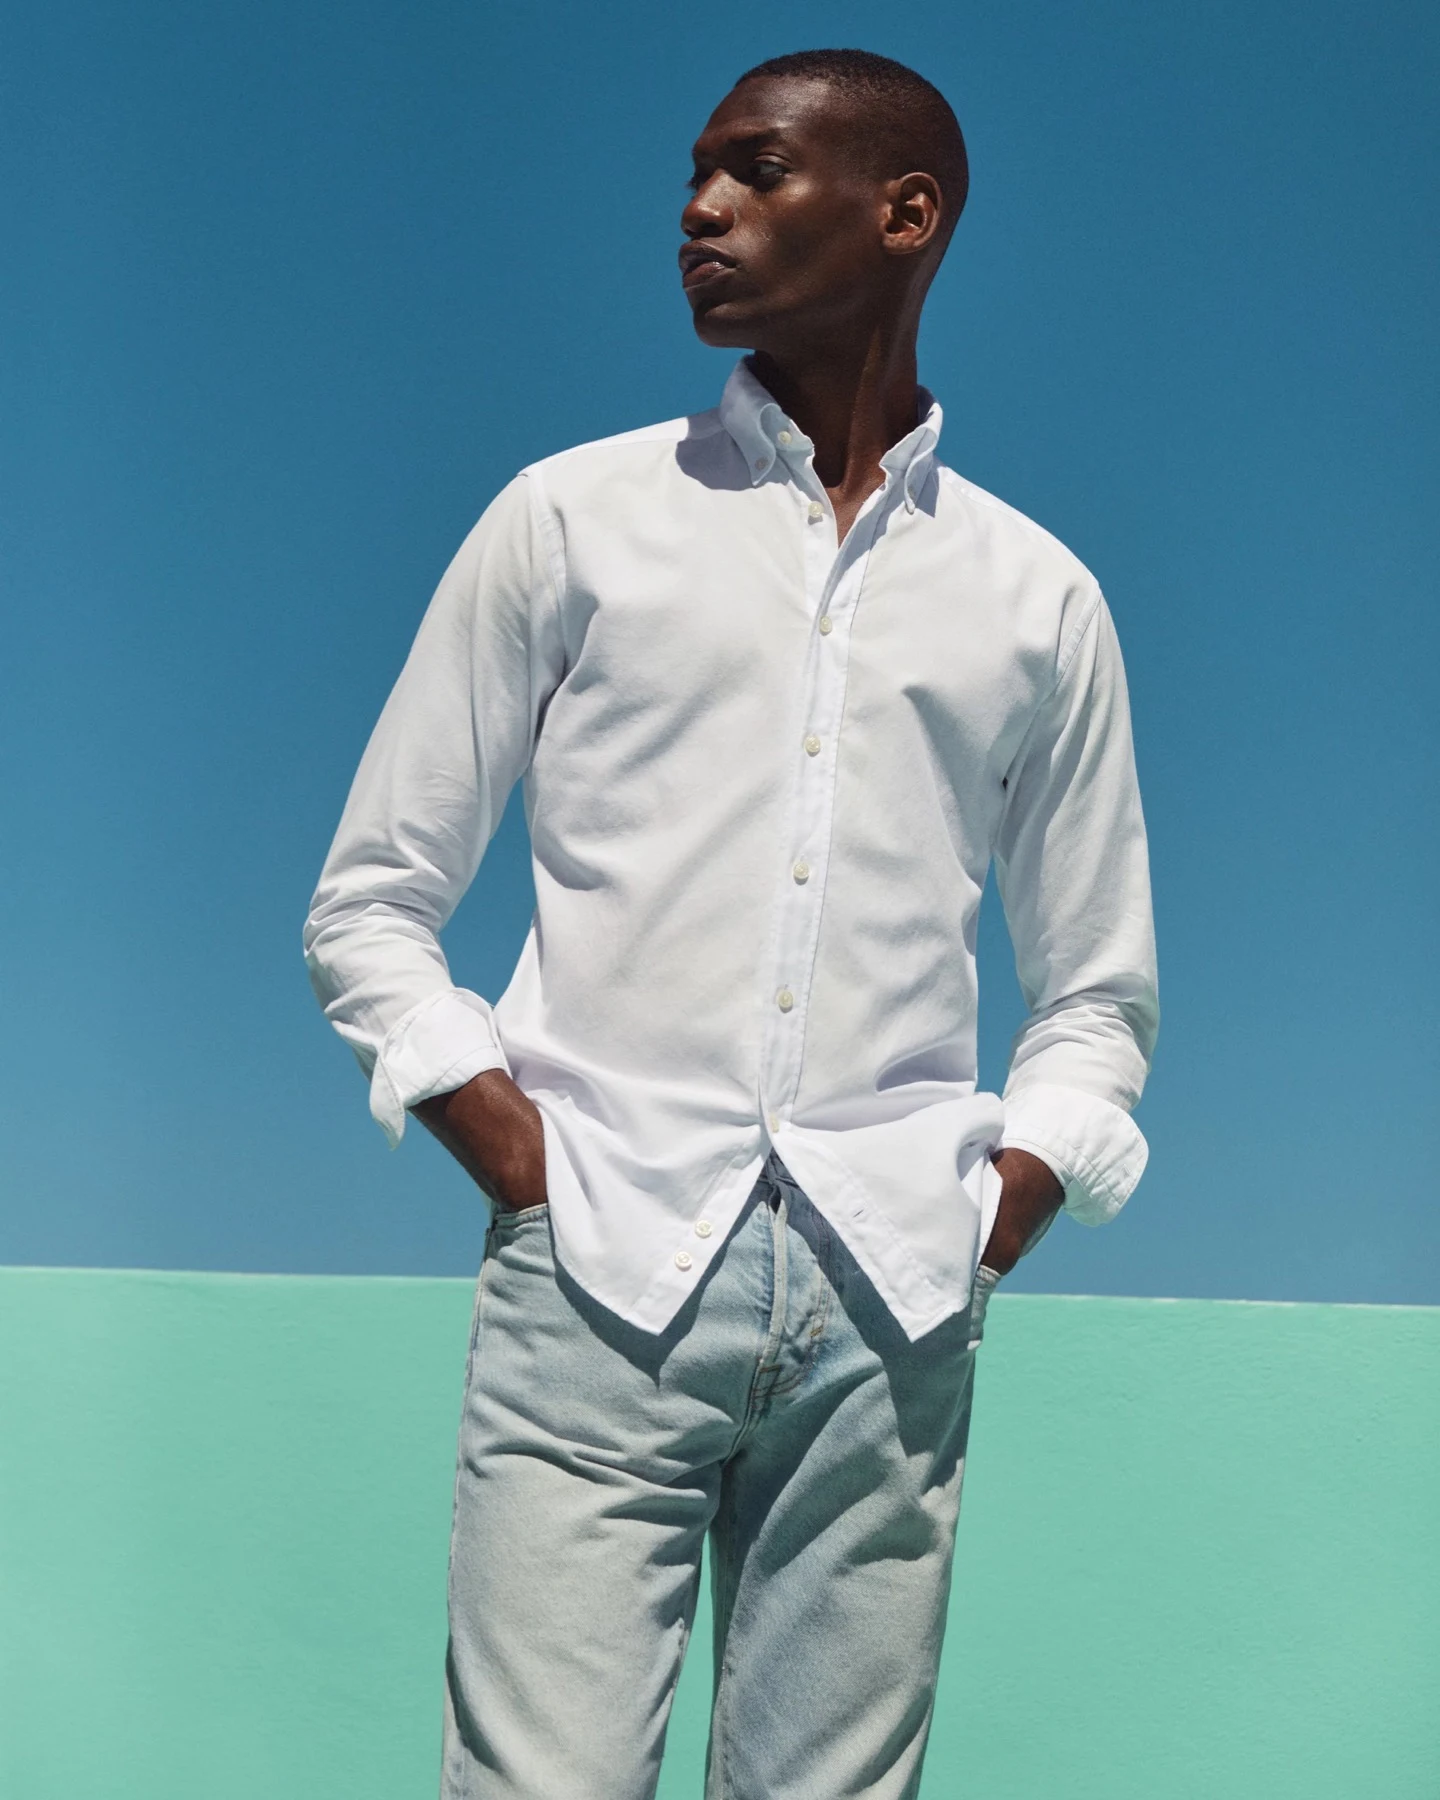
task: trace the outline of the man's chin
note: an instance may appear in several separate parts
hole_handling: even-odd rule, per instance
[[[692,321],[696,334],[702,342],[711,347],[722,348],[749,348],[753,346],[757,320],[741,305],[718,302],[712,306],[695,308]]]

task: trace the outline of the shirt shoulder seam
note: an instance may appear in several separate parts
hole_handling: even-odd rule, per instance
[[[1060,653],[1058,670],[1051,695],[1058,691],[1084,640],[1099,613],[1103,600],[1102,593],[1091,577],[1093,590],[1073,631],[1068,646]]]
[[[540,465],[531,465],[522,471],[532,517],[539,530],[549,571],[552,603],[558,618],[562,610],[562,599],[567,583],[564,542],[544,481]]]

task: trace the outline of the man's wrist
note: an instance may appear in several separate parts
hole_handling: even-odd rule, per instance
[[[1029,1151],[1011,1147],[994,1154],[992,1160],[1003,1181],[1000,1202],[992,1229],[982,1253],[982,1262],[1001,1276],[1008,1274],[1022,1256],[1042,1235],[1064,1202],[1064,1187],[1048,1163]]]
[[[413,1111],[493,1201],[507,1210],[523,1209],[543,1202],[547,1194],[543,1125],[536,1107],[503,1070],[493,1069],[482,1072],[459,1089],[415,1104]]]

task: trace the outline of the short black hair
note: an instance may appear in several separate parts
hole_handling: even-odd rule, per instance
[[[857,49],[820,49],[795,52],[768,59],[745,72],[734,85],[760,78],[798,78],[824,81],[854,103],[866,124],[866,158],[885,179],[916,171],[931,174],[939,181],[948,215],[942,226],[946,239],[964,207],[969,185],[968,157],[960,126],[951,105],[934,85],[908,66],[879,54]]]

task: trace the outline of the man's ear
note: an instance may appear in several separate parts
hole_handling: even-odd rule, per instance
[[[929,173],[909,173],[888,184],[886,210],[883,222],[883,246],[886,252],[895,255],[913,255],[933,242],[939,229],[943,210],[943,198],[937,181]]]

